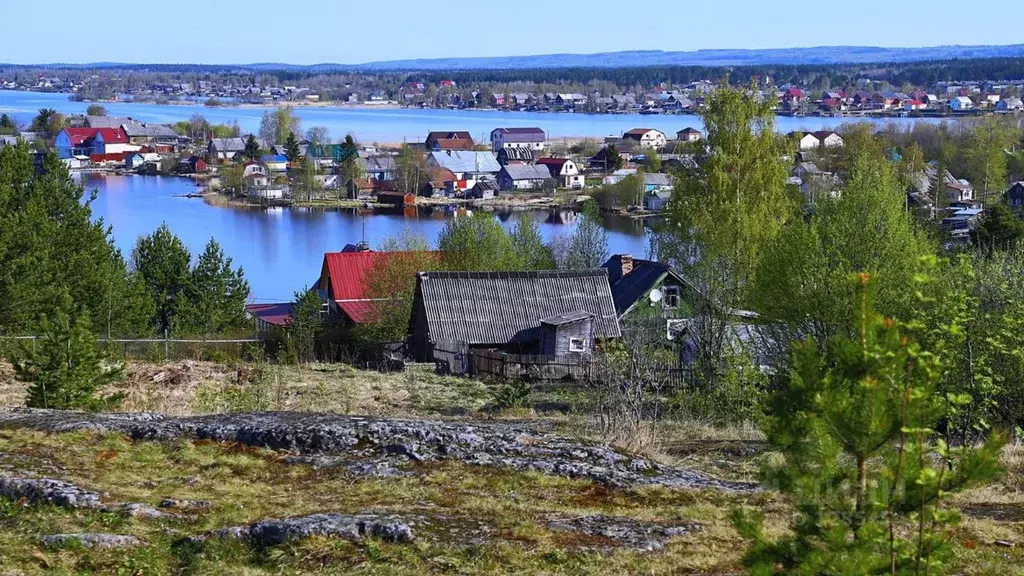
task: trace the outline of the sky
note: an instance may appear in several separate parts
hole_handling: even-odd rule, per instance
[[[298,64],[329,63],[352,64],[395,59],[609,52],[624,50],[689,50],[719,48],[776,48],[839,45],[904,46],[914,47],[947,44],[1010,44],[1024,42],[1020,24],[1024,16],[1024,1],[998,3],[998,9],[971,10],[952,0],[933,0],[919,10],[903,5],[848,5],[801,0],[784,3],[761,0],[732,0],[728,2],[631,2],[620,0],[588,0],[584,2],[542,2],[371,0],[176,0],[171,3],[96,2],[84,4],[79,0],[0,0],[0,10],[6,25],[0,62],[21,64],[102,62],[237,64],[263,62]]]

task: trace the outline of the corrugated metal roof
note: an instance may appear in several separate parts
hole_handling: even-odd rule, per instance
[[[593,314],[595,336],[599,338],[615,338],[621,335],[606,269],[571,271],[503,272],[422,272],[417,277],[417,306],[424,308],[430,340],[464,341],[472,345],[502,345],[515,341],[534,339],[542,319],[563,314],[582,312]]]
[[[439,152],[431,152],[431,159],[439,166],[450,170],[455,173],[476,173],[480,172],[487,173],[498,173],[502,168],[497,161],[494,153],[483,151],[461,151]]]
[[[549,170],[546,166],[542,165],[520,164],[508,164],[503,169],[513,181],[528,180],[545,180],[551,177]]]
[[[411,256],[420,257],[424,254],[409,252],[385,252],[363,251],[361,252],[341,252],[325,254],[323,268],[327,273],[332,296],[340,309],[355,323],[365,323],[373,320],[372,314],[374,310],[373,300],[369,297],[366,283],[368,274],[374,267],[391,259]],[[438,255],[438,252],[428,253]]]

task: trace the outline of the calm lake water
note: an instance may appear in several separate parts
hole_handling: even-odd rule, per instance
[[[569,113],[511,112],[477,110],[389,109],[299,107],[296,112],[306,128],[316,125],[326,126],[335,140],[351,132],[362,143],[385,142],[422,141],[430,130],[468,130],[475,139],[488,143],[491,130],[504,126],[537,126],[547,131],[549,138],[619,136],[624,131],[638,127],[655,128],[671,135],[686,127],[703,128],[700,119],[692,115],[669,115],[609,114],[593,115]],[[171,123],[188,118],[198,112],[214,123],[228,123],[236,119],[243,131],[257,132],[264,108],[208,108],[201,105],[163,105],[140,103],[103,103],[109,114],[130,117],[147,122]],[[40,108],[52,108],[65,114],[84,114],[88,104],[68,100],[67,94],[0,91],[0,112],[11,114],[24,124],[28,124]],[[777,117],[776,129],[781,132],[834,128],[853,119],[808,117]],[[892,118],[867,120],[881,124],[892,122],[908,126],[916,122],[935,122],[939,119]]]
[[[311,284],[319,276],[324,252],[341,250],[346,243],[355,243],[364,237],[374,247],[389,236],[396,236],[406,230],[419,234],[434,243],[447,218],[443,211],[420,212],[413,216],[396,213],[377,213],[363,217],[352,211],[293,208],[247,209],[213,206],[201,200],[176,197],[197,190],[189,179],[154,176],[124,176],[80,175],[80,179],[87,191],[96,190],[98,195],[92,206],[94,215],[112,226],[115,243],[128,258],[137,237],[150,233],[164,222],[184,241],[194,254],[199,254],[211,237],[216,238],[235,265],[242,265],[256,301],[290,301],[294,292]],[[609,248],[614,253],[646,254],[648,243],[642,223],[628,218],[610,217],[604,222],[609,232]],[[572,233],[577,219],[571,212],[530,212],[547,240]],[[499,213],[498,217],[509,226],[514,226],[516,215]]]

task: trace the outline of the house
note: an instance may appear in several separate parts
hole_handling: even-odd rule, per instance
[[[270,183],[270,176],[268,168],[266,166],[253,162],[248,162],[244,168],[242,177],[243,183],[243,187],[248,191],[258,190],[267,188]]]
[[[128,139],[129,143],[136,145],[160,144],[177,145],[181,138],[169,125],[155,124],[146,124],[139,122],[132,121],[121,125]]]
[[[485,176],[494,177],[501,169],[494,153],[487,151],[434,151],[428,156],[426,163],[429,168],[444,168],[450,170],[458,180],[475,180]],[[470,182],[469,186],[476,182]]]
[[[407,194],[400,191],[382,190],[377,193],[377,203],[399,208],[415,205],[416,199],[416,194]]]
[[[476,199],[491,199],[498,195],[499,191],[499,184],[494,180],[487,179],[485,180],[478,180],[474,186],[467,192],[466,197]]]
[[[1024,181],[1018,181],[1013,183],[1004,194],[1004,197],[1007,205],[1012,209],[1019,210],[1024,206]]]
[[[548,168],[551,177],[555,179],[565,188],[583,188],[585,180],[576,163],[569,159],[563,158],[542,158],[537,160],[537,165],[541,165]]]
[[[446,132],[438,131],[433,131],[428,133],[425,143],[427,149],[433,151],[469,151],[473,149],[474,145],[473,139],[468,131],[450,131]]]
[[[221,162],[234,160],[235,156],[244,152],[246,143],[245,139],[241,138],[213,138],[208,142],[206,158],[209,163]]]
[[[676,139],[681,142],[694,142],[699,141],[702,137],[701,131],[691,126],[677,132]]]
[[[1000,100],[996,105],[996,109],[1000,111],[1019,111],[1024,110],[1024,101],[1018,97],[1010,97]]]
[[[698,294],[697,290],[668,264],[649,260],[635,259],[629,254],[614,255],[602,265],[608,272],[608,277],[616,312],[620,320],[629,315],[653,309],[658,316],[678,318],[692,316]]]
[[[91,152],[91,139],[95,133],[94,129],[88,128],[73,128],[65,127],[56,136],[54,145],[60,159],[68,159],[77,156],[88,156]]]
[[[818,140],[820,146],[827,148],[838,147],[842,147],[844,144],[844,140],[837,132],[829,130],[819,131],[813,132],[813,136]]]
[[[645,193],[644,200],[644,209],[648,211],[655,212],[663,210],[671,200],[672,193],[672,189],[657,189]]]
[[[290,303],[267,303],[265,304],[250,304],[245,306],[246,313],[247,317],[253,321],[259,333],[264,334],[276,330],[287,330],[291,325],[293,318],[293,312],[294,304]]]
[[[619,169],[608,175],[603,178],[602,183],[606,185],[612,185],[617,184],[624,180],[626,177],[636,175],[638,171],[636,168],[622,168],[624,169]]]
[[[628,146],[621,144],[612,145],[614,152],[610,151],[608,146],[603,147],[592,157],[588,160],[588,164],[591,168],[600,169],[605,171],[616,162],[608,156],[611,154],[617,155],[624,165],[629,159],[629,153]]]
[[[208,166],[204,159],[198,156],[193,156],[179,160],[177,170],[179,174],[189,174],[204,173],[208,171]]]
[[[956,96],[958,97],[951,98],[949,102],[950,109],[954,111],[967,111],[974,108],[974,103],[969,97],[963,96]]]
[[[667,142],[665,134],[658,130],[646,128],[635,128],[624,133],[622,137],[623,141],[629,144],[638,144],[644,148],[651,148],[658,149],[665,146]]]
[[[922,101],[915,99],[913,99],[904,104],[904,110],[909,112],[914,111],[922,110],[926,109],[928,105]]]
[[[974,195],[972,186],[966,179],[957,179],[947,170],[944,175],[945,191],[949,203],[970,202],[974,200]]]
[[[136,170],[140,168],[145,164],[145,160],[142,154],[138,152],[127,155],[125,159],[125,168],[128,170]]]
[[[524,354],[543,354],[559,356],[571,353],[586,354],[593,349],[595,342],[620,338],[621,334],[606,269],[595,270],[511,272],[422,272],[418,273],[411,320],[413,353],[419,361],[432,361],[434,345],[450,349],[484,348]]]
[[[524,127],[520,128],[496,128],[490,133],[492,151],[497,152],[505,148],[527,148],[533,150],[540,151],[544,149],[546,138],[546,134],[542,129],[535,127]]]
[[[287,171],[288,163],[287,156],[277,154],[275,155],[264,155],[261,159],[262,163],[272,172],[283,172]]]
[[[92,155],[115,155],[128,153],[138,151],[139,147],[131,145],[124,130],[120,128],[97,128],[92,139]]]
[[[674,187],[671,179],[667,174],[661,173],[644,173],[644,182],[645,192],[666,191],[671,191]]]
[[[376,155],[357,158],[363,173],[367,178],[371,178],[380,181],[392,180],[394,175],[395,167],[394,158],[391,156]]]
[[[324,315],[328,321],[347,324],[362,324],[371,323],[376,320],[376,308],[367,281],[376,267],[389,265],[405,259],[409,260],[411,266],[425,258],[439,258],[440,252],[379,252],[358,249],[354,251],[325,253],[320,276],[316,284],[316,289],[322,303]]]
[[[497,152],[496,157],[499,165],[503,166],[511,164],[533,164],[535,156],[533,149],[525,147],[504,147]]]
[[[797,131],[788,133],[788,137],[796,141],[798,146],[798,150],[802,151],[813,150],[817,149],[821,144],[820,140],[813,133],[807,132],[801,132]]]
[[[528,164],[508,164],[501,169],[497,176],[497,180],[500,190],[506,191],[535,189],[543,187],[547,182],[551,181],[551,175],[548,166]]]

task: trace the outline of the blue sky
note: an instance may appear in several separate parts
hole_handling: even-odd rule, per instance
[[[690,50],[705,48],[771,48],[829,45],[926,46],[945,44],[1007,44],[1024,42],[1020,24],[1024,16],[1024,2],[1002,2],[980,11],[951,0],[933,0],[913,9],[912,4],[850,4],[800,0],[785,2],[762,0],[638,2],[611,0],[516,2],[449,0],[444,2],[403,0],[177,0],[171,3],[83,3],[79,0],[1,0],[0,12],[6,24],[0,62],[22,63],[81,62],[239,63],[274,62],[305,64],[324,62],[353,63],[392,59],[598,52],[641,49]]]

